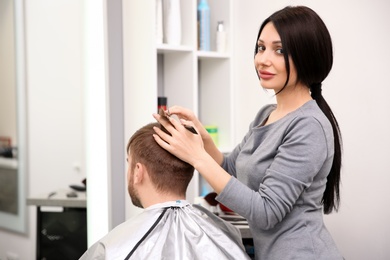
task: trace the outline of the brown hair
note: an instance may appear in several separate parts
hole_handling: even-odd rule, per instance
[[[161,192],[168,193],[172,193],[180,195],[185,195],[189,183],[193,176],[194,168],[189,164],[176,157],[158,145],[158,143],[154,140],[153,135],[155,132],[152,127],[157,127],[168,133],[159,123],[151,123],[137,130],[130,139],[127,146],[127,154],[131,151],[132,165],[129,166],[133,168],[137,162],[144,164],[155,187]]]

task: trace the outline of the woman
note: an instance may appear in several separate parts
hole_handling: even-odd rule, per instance
[[[247,219],[254,239],[256,259],[343,259],[324,224],[322,211],[327,214],[338,209],[340,197],[339,191],[341,160],[341,136],[337,122],[321,93],[322,82],[330,72],[333,62],[331,37],[321,18],[310,8],[298,6],[285,8],[276,12],[264,21],[260,28],[256,43],[254,63],[262,87],[275,92],[277,104],[264,106],[257,114],[241,143],[227,156],[219,152],[205,129],[191,111],[177,106],[170,107],[167,111],[167,115],[174,114],[180,118],[181,122],[170,119],[174,127],[170,126],[158,115],[153,116],[165,125],[172,137],[155,128],[155,139],[162,147],[195,167],[209,183],[218,194],[217,200]],[[200,135],[191,134],[183,125],[194,126]]]

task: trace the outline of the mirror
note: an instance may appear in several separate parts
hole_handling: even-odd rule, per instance
[[[14,231],[22,233],[26,233],[26,194],[25,190],[26,162],[26,106],[24,46],[24,15],[23,0],[0,0],[0,34],[1,38],[0,43],[0,228]]]

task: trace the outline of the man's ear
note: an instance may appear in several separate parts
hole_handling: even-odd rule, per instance
[[[134,173],[133,180],[134,178],[134,184],[139,184],[143,182],[144,180],[145,170],[146,170],[144,165],[141,163],[136,163]]]

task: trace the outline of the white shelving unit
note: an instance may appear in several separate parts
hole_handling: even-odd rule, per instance
[[[156,44],[155,7],[155,0],[124,1],[124,31],[125,107],[125,133],[130,135],[141,126],[153,120],[151,114],[157,111],[157,96],[166,96],[168,100],[168,106],[179,105],[193,110],[198,116],[204,125],[218,125],[219,148],[224,152],[231,150],[234,138],[234,121],[232,65],[232,0],[208,0],[210,11],[211,51],[207,52],[198,50],[197,35],[197,0],[181,0],[181,4],[182,38],[181,45]],[[217,21],[223,21],[227,34],[226,53],[215,52],[215,44]],[[194,197],[201,195],[201,178],[196,172],[187,194],[187,199],[192,202]]]

